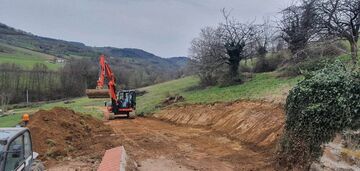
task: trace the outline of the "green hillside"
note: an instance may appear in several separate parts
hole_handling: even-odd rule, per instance
[[[133,48],[99,47],[88,46],[82,43],[38,36],[0,23],[0,63],[13,63],[21,65],[26,69],[31,69],[34,64],[39,63],[43,63],[51,69],[56,70],[62,66],[48,62],[57,57],[64,58],[70,63],[78,59],[88,62],[88,66],[98,66],[97,59],[101,53],[108,57],[108,61],[117,78],[122,78],[121,81],[122,86],[136,88],[150,85],[178,78],[184,74],[184,69],[190,59],[185,57],[163,58],[141,49]],[[91,71],[85,71],[83,72],[91,73]]]
[[[79,42],[75,42],[56,39],[34,35],[21,30],[16,29],[1,23],[0,24],[0,43],[10,45],[14,47],[19,47],[46,54],[63,57],[69,59],[73,57],[81,58],[88,57],[97,57],[101,54],[121,59],[126,58],[130,58],[135,61],[132,63],[127,63],[127,59],[120,61],[128,65],[140,64],[151,72],[157,71],[160,72],[166,69],[167,72],[172,72],[175,70],[181,69],[187,63],[188,59],[183,57],[171,58],[163,58],[155,55],[151,53],[145,51],[141,49],[131,48],[101,47],[91,47]],[[160,70],[156,68],[162,68]]]
[[[243,84],[227,87],[220,87],[198,88],[199,79],[195,76],[187,77],[171,81],[142,88],[140,90],[148,92],[147,93],[137,98],[137,114],[148,114],[155,111],[160,107],[163,100],[169,95],[175,95],[177,94],[182,96],[186,99],[183,103],[202,103],[223,102],[227,102],[241,99],[260,100],[273,100],[280,96],[283,97],[285,92],[295,85],[303,77],[287,78],[277,78],[274,73],[263,73],[261,74],[256,74],[248,81]],[[0,117],[0,127],[8,126],[12,126],[19,122],[22,114],[25,113],[32,113],[40,109],[50,109],[56,106],[67,107],[79,112],[91,115],[98,118],[102,118],[102,112],[100,109],[108,99],[89,99],[86,97],[74,99],[74,103],[70,103],[66,104],[62,102],[51,103],[30,108],[20,109],[13,110],[14,115],[2,117]]]
[[[27,69],[31,69],[34,64],[39,63],[45,64],[49,69],[53,69],[53,70],[57,69],[63,65],[59,64],[51,63],[49,62],[52,61],[56,58],[54,56],[26,49],[13,46],[2,43],[0,43],[0,64],[3,63],[14,63],[22,66]]]
[[[287,91],[303,78],[302,77],[288,78],[279,78],[273,73],[263,73],[259,74],[254,74],[250,80],[242,84],[226,87],[221,87],[217,86],[206,88],[202,88],[198,87],[199,79],[194,76],[171,81],[139,89],[148,92],[137,100],[139,104],[138,111],[145,114],[156,110],[156,106],[160,105],[163,100],[169,95],[175,95],[177,94],[183,96],[186,100],[182,103],[203,103],[224,102],[228,102],[242,99],[257,100],[268,100],[280,102],[276,98],[284,96],[283,93]]]

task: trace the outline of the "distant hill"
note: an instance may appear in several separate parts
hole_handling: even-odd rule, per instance
[[[76,42],[72,42],[43,37],[38,36],[19,30],[13,28],[6,25],[0,23],[0,42],[14,46],[24,48],[35,51],[53,55],[61,57],[67,57],[73,55],[88,57],[94,57],[98,55],[92,48],[84,45],[84,44]]]
[[[163,67],[167,68],[178,69],[187,64],[188,58],[162,58],[153,54],[140,49],[128,48],[102,47],[93,47],[87,46],[83,43],[67,41],[61,40],[38,36],[32,34],[27,32],[10,27],[4,24],[0,23],[0,43],[3,43],[43,53],[65,58],[78,57],[98,57],[102,53],[112,57],[132,58],[136,60],[140,58],[142,62],[146,62],[152,65],[160,65],[156,67],[164,69]]]
[[[170,57],[172,58],[168,58],[168,60],[177,65],[180,67],[182,67],[188,64],[189,60],[189,58],[185,57]]]
[[[53,67],[52,64],[47,64],[49,57],[45,58],[41,58],[40,56],[49,56],[53,59],[63,58],[68,60],[79,59],[89,59],[97,57],[101,54],[111,57],[110,62],[111,66],[117,69],[119,73],[126,73],[122,78],[127,77],[129,83],[138,86],[143,86],[176,78],[182,75],[183,69],[186,65],[189,59],[185,57],[163,58],[145,51],[141,49],[129,48],[103,47],[91,47],[79,42],[75,42],[56,39],[38,36],[24,31],[13,28],[4,24],[0,23],[0,44],[2,48],[0,48],[0,63],[9,62],[17,63],[31,69],[31,65],[38,62],[43,63],[56,69],[60,67]],[[15,55],[19,60],[13,60]],[[31,52],[32,53],[23,53],[26,51]],[[91,60],[95,62],[97,60]],[[26,60],[27,62],[22,62]]]

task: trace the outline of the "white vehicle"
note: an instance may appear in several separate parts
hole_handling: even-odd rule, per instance
[[[38,153],[32,151],[32,142],[30,132],[27,128],[19,127],[14,128],[0,128],[0,171],[41,171],[46,170],[40,160],[36,160]]]

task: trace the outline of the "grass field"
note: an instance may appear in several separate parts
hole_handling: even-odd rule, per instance
[[[180,79],[158,84],[140,89],[146,91],[147,93],[137,98],[137,114],[147,114],[156,111],[163,100],[169,95],[175,95],[177,94],[182,96],[186,99],[183,103],[190,103],[188,104],[199,103],[226,102],[242,99],[262,99],[270,93],[272,95],[280,95],[283,91],[284,87],[290,88],[296,84],[303,77],[289,78],[278,78],[272,73],[255,74],[252,79],[242,84],[228,87],[220,87],[216,86],[207,88],[198,88],[199,79],[194,76],[187,77]],[[46,104],[31,108],[17,109],[13,111],[14,115],[3,117],[0,118],[0,127],[13,126],[21,120],[21,115],[24,113],[33,113],[40,109],[50,109],[54,107],[66,107],[75,110],[75,111],[91,115],[97,118],[102,118],[102,112],[99,107],[102,107],[107,99],[89,99],[86,97],[73,99],[74,103],[65,104],[64,102],[59,102]]]
[[[55,58],[54,56],[38,52],[33,51],[26,49],[0,43],[0,63],[14,63],[22,66],[26,69],[30,69],[37,63],[41,63],[46,65],[49,69],[54,70],[58,69],[63,65],[59,64],[54,64],[47,61],[54,59]]]
[[[253,100],[262,99],[270,93],[275,96],[281,94],[284,87],[293,87],[296,83],[302,79],[302,77],[290,78],[278,78],[272,73],[264,73],[260,74],[257,74],[250,80],[242,84],[226,87],[221,87],[217,86],[206,88],[201,88],[197,87],[199,80],[197,77],[188,77],[168,82],[147,87],[140,89],[149,92],[138,99],[139,104],[138,106],[139,112],[147,113],[152,112],[156,110],[156,106],[160,104],[166,97],[168,95],[172,95],[179,94],[185,98],[185,103],[203,103],[222,102],[226,102],[233,101],[241,99],[248,99]]]

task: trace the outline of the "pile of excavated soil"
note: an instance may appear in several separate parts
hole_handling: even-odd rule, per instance
[[[28,127],[31,131],[33,144],[33,149],[40,154],[40,159],[49,163],[54,163],[54,161],[59,161],[65,158],[72,158],[88,156],[94,160],[100,160],[106,150],[114,147],[120,144],[119,140],[114,136],[114,132],[108,125],[104,125],[102,121],[89,116],[84,115],[65,108],[55,108],[49,111],[41,110],[32,115]]]
[[[163,106],[167,106],[175,103],[181,102],[185,100],[183,96],[175,95],[177,96],[170,96],[165,99],[162,103]]]
[[[271,103],[255,101],[238,101],[240,102],[226,103],[219,103],[203,105],[196,104],[192,105],[170,107],[160,111],[154,115],[154,117],[167,121],[180,124],[195,126],[205,126],[224,134],[231,138],[239,140],[244,143],[265,149],[274,149],[275,146],[282,132],[285,120],[285,115],[283,107],[279,105],[275,105]]]

